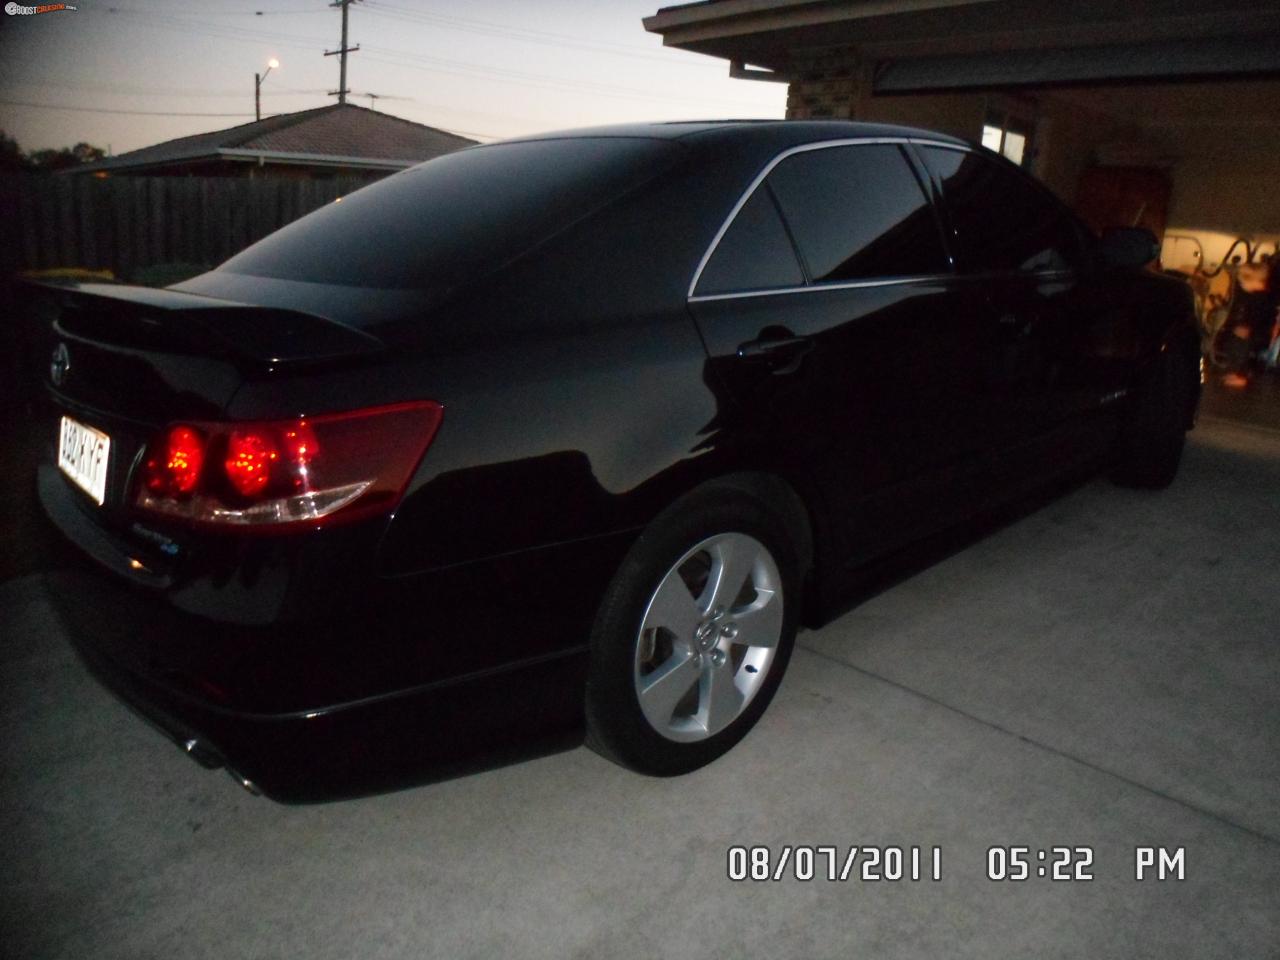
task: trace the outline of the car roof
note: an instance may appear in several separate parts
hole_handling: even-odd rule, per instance
[[[969,142],[950,135],[913,127],[842,120],[735,120],[680,121],[624,124],[544,132],[499,142],[523,142],[558,139],[593,138],[625,138],[670,140],[702,143],[708,141],[742,146],[781,147],[824,140],[885,137],[896,138],[922,138],[962,146],[973,146]]]

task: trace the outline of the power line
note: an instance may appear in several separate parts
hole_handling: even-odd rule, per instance
[[[413,67],[416,62],[434,64],[433,72],[475,77],[490,77],[505,81],[518,80],[525,85],[540,85],[609,97],[656,102],[668,102],[681,94],[659,95],[630,87],[513,71],[434,58],[412,52],[367,45],[363,49],[385,55],[380,57],[370,55],[365,59],[403,67]],[[269,38],[280,45],[313,50],[310,44],[299,43],[298,38],[287,35],[205,23],[184,18],[148,15],[144,18],[149,25],[164,29],[177,29],[184,33],[199,32],[189,29],[195,27],[206,34],[245,42]],[[757,102],[724,98],[699,97],[700,102],[734,106],[757,107]],[[177,26],[166,27],[161,20],[166,20]]]
[[[213,90],[200,90],[188,88],[177,89],[134,86],[91,82],[78,83],[59,80],[48,80],[36,77],[24,77],[24,85],[40,88],[48,87],[71,90],[88,90],[108,96],[131,96],[206,99],[225,99],[242,97],[244,92],[227,89]],[[279,86],[274,90],[263,90],[263,96],[321,95],[326,92],[323,88],[303,89]]]
[[[199,12],[203,15],[242,16],[267,16],[328,13],[327,10],[312,8],[294,8],[286,10],[256,9],[235,10],[217,9],[203,9]],[[145,16],[151,16],[155,15],[150,8],[121,7],[111,6],[104,10],[109,13],[133,13]],[[166,10],[171,8],[165,4],[160,4],[156,9]]]
[[[479,20],[430,13],[391,6],[378,0],[368,0],[368,9],[376,14],[411,23],[440,26],[450,29],[538,44],[558,46],[655,61],[674,66],[686,66],[701,69],[722,69],[722,64],[696,61],[644,51],[635,45],[611,44],[557,33],[526,28],[516,28]]]
[[[508,82],[518,82],[524,86],[535,86],[572,90],[579,93],[621,99],[665,103],[677,98],[679,94],[665,94],[642,91],[636,88],[556,77],[492,67],[486,67],[410,53],[365,44],[365,49],[370,52],[366,59],[404,68]],[[744,101],[716,98],[698,97],[699,102],[739,107],[759,107],[754,101]]]
[[[15,106],[53,110],[114,114],[171,117],[210,117],[233,118],[252,117],[253,113],[172,112],[127,110],[61,105],[12,100],[0,100],[0,105]]]
[[[203,35],[244,42],[260,42],[265,39],[283,46],[314,51],[317,46],[322,46],[325,41],[321,38],[301,37],[296,34],[280,33],[245,28],[227,24],[211,23],[163,14],[157,14],[124,8],[111,8],[106,11],[89,11],[109,13],[136,21],[138,26],[179,32],[189,37]]]
[[[602,97],[658,103],[669,103],[682,95],[678,92],[667,95],[620,85],[583,81],[435,58],[409,51],[367,46],[367,60],[422,72],[486,79],[509,84],[571,91]],[[323,39],[215,23],[122,7],[110,9],[115,14],[157,29],[180,32],[187,36],[216,37],[242,43],[260,43],[264,38],[285,47],[312,51],[323,46]],[[248,114],[208,114],[150,111],[102,111],[91,112],[113,112],[126,114],[170,116],[244,116]],[[699,102],[758,108],[757,102],[700,97]],[[498,29],[497,25],[460,18],[438,18],[470,26]],[[499,139],[495,135],[464,131],[452,131],[465,135]],[[547,39],[567,36],[543,31],[523,31],[529,34],[546,34]],[[90,109],[51,105],[29,104],[50,109]],[[435,105],[434,109],[463,112],[462,108]],[[487,114],[500,119],[519,122],[521,118]],[[434,15],[421,13],[422,23]],[[484,111],[467,110],[464,112],[479,114]],[[410,14],[396,7],[396,13]]]
[[[590,39],[575,35],[524,27],[519,27],[471,18],[413,10],[387,3],[382,0],[367,0],[369,7],[386,12],[392,10],[397,11],[397,15],[423,22],[446,24],[457,29],[472,28],[549,40],[564,40],[598,48],[638,53],[648,51],[635,44],[622,44]],[[676,62],[674,58],[666,58]]]

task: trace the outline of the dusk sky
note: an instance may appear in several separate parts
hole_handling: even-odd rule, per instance
[[[351,6],[349,44],[362,47],[348,59],[351,102],[486,140],[552,129],[626,121],[719,117],[782,117],[785,85],[729,78],[725,61],[663,48],[659,37],[645,32],[640,21],[663,5],[659,0],[502,0],[364,0]],[[76,0],[77,10],[28,16],[0,16],[0,126],[26,150],[68,146],[83,140],[118,153],[192,133],[224,128],[253,119],[253,77],[274,56],[282,63],[263,84],[263,114],[290,112],[333,103],[326,93],[338,86],[338,58],[321,55],[339,46],[340,12],[322,0],[113,0]]]

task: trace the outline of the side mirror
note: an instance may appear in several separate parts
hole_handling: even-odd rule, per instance
[[[1105,230],[1096,248],[1099,259],[1104,265],[1115,267],[1140,267],[1158,258],[1161,251],[1159,242],[1152,232],[1143,228],[1117,227]]]

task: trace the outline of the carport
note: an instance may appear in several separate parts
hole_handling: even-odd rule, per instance
[[[1280,6],[1257,0],[1227,0],[1213,5],[1170,0],[1135,2],[1018,0],[712,0],[662,9],[644,21],[645,28],[662,36],[664,44],[725,59],[733,76],[788,83],[788,118],[837,118],[900,123],[943,131],[982,143],[1027,167],[1098,229],[1116,225],[1146,226],[1163,239],[1162,266],[1193,277],[1203,314],[1232,292],[1235,261],[1260,261],[1275,252],[1280,238],[1280,192],[1274,188],[1280,145]]]

